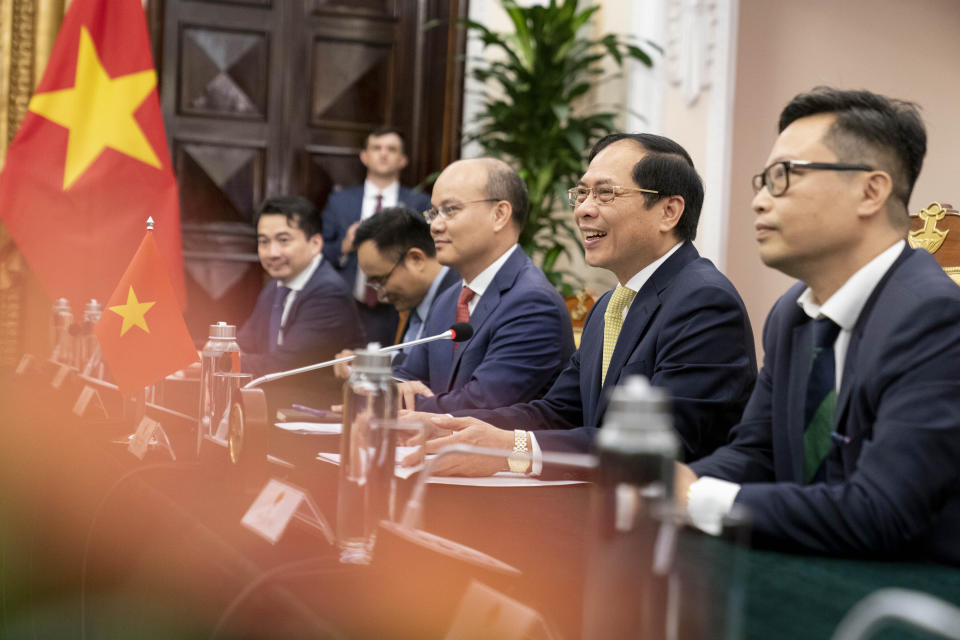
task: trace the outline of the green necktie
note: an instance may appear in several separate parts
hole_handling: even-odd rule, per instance
[[[601,386],[605,381],[607,372],[623,323],[623,312],[632,302],[636,295],[636,292],[628,288],[618,285],[611,298],[605,311],[604,320],[604,336],[601,381]]]

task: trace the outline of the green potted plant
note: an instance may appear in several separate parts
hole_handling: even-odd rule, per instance
[[[557,269],[556,262],[561,254],[569,254],[568,246],[580,246],[579,234],[566,207],[566,190],[576,183],[583,169],[584,151],[599,138],[614,131],[615,112],[589,109],[582,99],[605,74],[602,63],[609,58],[620,68],[627,56],[651,67],[651,57],[628,38],[610,34],[594,39],[581,35],[599,6],[578,10],[578,0],[551,0],[542,6],[520,7],[515,0],[500,0],[515,29],[513,33],[496,32],[475,21],[463,21],[469,31],[478,34],[484,46],[499,49],[503,56],[483,61],[471,71],[472,77],[486,86],[478,118],[465,131],[465,141],[478,143],[487,154],[504,159],[516,168],[527,184],[531,205],[529,218],[519,240],[524,250],[537,260],[550,281],[566,296],[571,295],[581,282],[575,274]]]

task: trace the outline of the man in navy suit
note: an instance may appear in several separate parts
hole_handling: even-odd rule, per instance
[[[407,318],[399,333],[401,342],[408,342],[427,336],[424,327],[441,293],[460,281],[459,273],[437,261],[434,243],[423,215],[401,207],[386,209],[364,221],[356,231],[355,238],[359,266],[366,277],[368,284],[376,289],[381,300],[394,306],[401,314],[406,313]],[[336,365],[337,377],[344,378],[349,376],[349,365],[343,363]],[[400,365],[409,348],[395,354],[394,365]],[[353,354],[351,349],[336,354],[338,358]]]
[[[321,220],[315,206],[302,196],[269,198],[261,207],[257,219],[258,254],[264,270],[273,278],[264,288],[250,317],[238,333],[243,369],[257,376],[298,367],[329,359],[345,345],[356,346],[363,343],[363,335],[350,292],[338,274],[322,256]],[[311,393],[311,399],[326,403],[336,397],[337,384],[331,372],[321,371],[295,377],[282,387],[299,389],[319,385],[323,394]]]
[[[458,409],[496,407],[537,398],[548,389],[573,352],[572,326],[564,301],[537,266],[524,253],[517,242],[526,219],[528,204],[526,186],[514,170],[502,161],[489,158],[459,160],[442,171],[433,188],[433,206],[426,214],[440,263],[455,269],[462,277],[461,286],[455,285],[440,295],[423,330],[426,337],[446,331],[454,322],[467,321],[473,326],[473,337],[464,342],[435,341],[412,349],[402,364],[394,368],[395,377],[410,381],[400,384],[404,406],[422,411],[446,412]]]
[[[738,420],[756,378],[755,350],[748,315],[736,290],[708,259],[701,258],[693,245],[703,196],[703,186],[686,151],[671,139],[649,134],[614,134],[599,141],[591,151],[589,169],[569,195],[583,240],[586,263],[613,271],[620,284],[597,301],[586,322],[580,348],[543,399],[489,411],[461,411],[470,418],[430,417],[438,429],[454,430],[427,443],[429,452],[452,443],[467,443],[502,449],[535,452],[532,469],[518,461],[509,465],[513,470],[540,473],[538,450],[589,451],[603,419],[611,389],[628,375],[639,374],[670,391],[674,401],[675,423],[687,459],[700,458],[725,442],[730,427]],[[441,460],[440,474],[484,475],[508,468],[508,458],[450,457]]]
[[[393,306],[379,301],[375,290],[367,286],[365,277],[357,264],[355,233],[360,223],[386,207],[404,206],[419,213],[431,206],[427,196],[402,186],[399,182],[400,172],[407,164],[401,133],[397,128],[385,126],[370,132],[359,158],[367,170],[365,182],[361,185],[337,191],[330,195],[323,213],[323,254],[332,266],[339,272],[352,291],[361,320],[369,339],[384,345],[392,344],[397,329],[398,315]]]
[[[926,251],[907,249],[908,201],[926,151],[926,133],[915,105],[864,91],[846,91],[821,87],[795,97],[780,114],[779,133],[764,170],[754,178],[757,244],[764,263],[800,280],[772,308],[764,330],[764,364],[755,390],[729,444],[687,468],[678,465],[677,496],[687,503],[693,522],[707,531],[718,532],[720,519],[736,503],[749,509],[755,540],[785,548],[840,555],[911,556],[960,563],[960,413],[960,291]]]

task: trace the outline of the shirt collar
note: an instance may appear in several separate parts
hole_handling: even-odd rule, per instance
[[[384,201],[399,202],[399,190],[400,182],[396,181],[382,190],[375,185],[369,180],[365,180],[364,185],[364,198],[374,198],[378,195],[382,195]]]
[[[518,244],[514,244],[498,258],[471,281],[464,284],[473,291],[478,298],[483,295],[502,266],[519,246]]]
[[[646,266],[631,278],[627,282],[624,286],[636,292],[638,292],[657,269],[672,255],[682,246],[683,242],[679,242],[672,247],[669,251],[659,258]]]
[[[431,306],[439,288],[441,282],[449,270],[448,266],[443,266],[438,274],[434,279],[427,293],[415,310],[421,321],[425,321],[428,315]]]
[[[857,271],[826,301],[821,305],[814,301],[811,289],[807,287],[797,300],[798,304],[809,317],[815,319],[821,316],[826,316],[846,331],[852,331],[863,308],[873,291],[904,249],[905,241],[900,240],[877,256]]]
[[[294,291],[298,292],[302,290],[315,272],[322,260],[322,254],[318,254],[313,259],[308,267],[294,277],[286,284],[278,281],[278,286],[284,286]]]

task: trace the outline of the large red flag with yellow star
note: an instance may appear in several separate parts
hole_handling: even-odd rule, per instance
[[[121,392],[125,395],[131,395],[167,375],[199,359],[187,328],[152,231],[148,231],[134,257],[110,298],[95,329],[103,356]]]
[[[103,299],[112,289],[130,261],[149,215],[157,221],[157,242],[165,258],[180,308],[185,302],[177,190],[166,142],[144,12],[140,0],[73,0],[66,15],[42,79],[29,103],[27,115],[9,149],[0,181],[0,215],[21,252],[52,297],[67,297],[76,308],[91,298]]]

